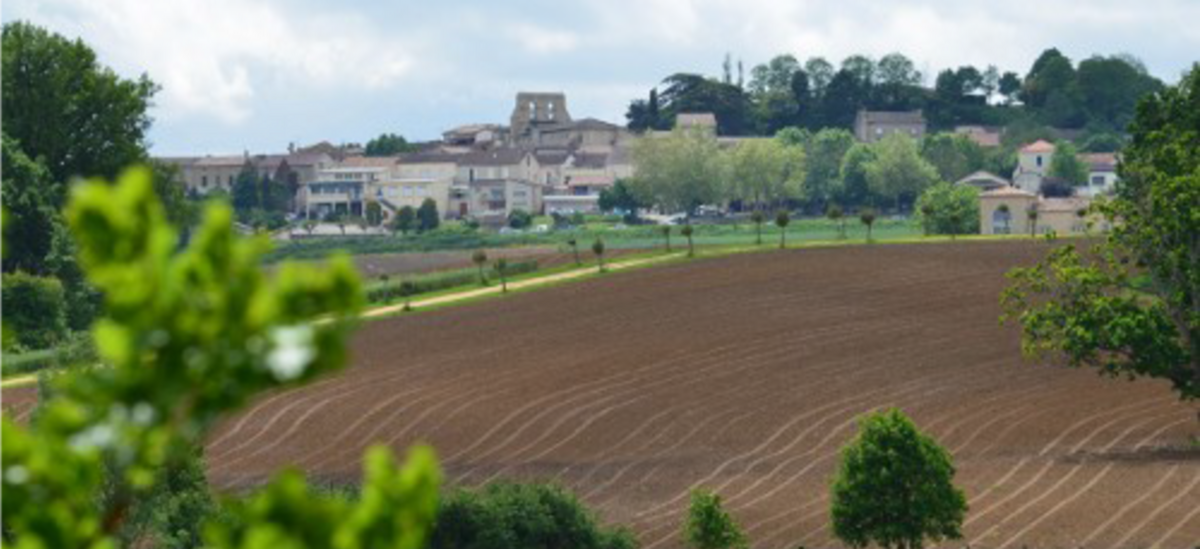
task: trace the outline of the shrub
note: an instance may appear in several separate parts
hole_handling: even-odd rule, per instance
[[[444,498],[439,506],[430,549],[506,548],[632,549],[637,545],[633,535],[623,528],[610,528],[600,525],[595,513],[586,508],[573,494],[556,485],[538,484],[496,483],[477,490],[459,490]]]
[[[528,227],[532,224],[533,216],[528,212],[521,209],[515,209],[508,215],[508,226],[514,229],[524,229]]]
[[[720,496],[702,489],[692,491],[688,516],[684,528],[684,534],[688,545],[696,549],[744,549],[747,545],[746,537],[740,528],[722,506]]]
[[[4,275],[2,286],[3,315],[6,328],[14,332],[17,343],[29,349],[45,349],[53,346],[65,337],[67,330],[66,307],[63,285],[58,279],[47,277],[39,277],[20,271]]]
[[[925,190],[917,200],[919,216],[922,226],[931,234],[948,234],[953,235],[979,233],[979,221],[978,188],[966,185],[953,185],[941,182]]]
[[[863,547],[873,542],[885,548],[920,548],[926,538],[934,542],[961,538],[961,526],[968,506],[963,492],[953,485],[954,468],[950,454],[929,437],[919,432],[910,419],[897,409],[865,416],[860,422],[860,433],[843,450],[840,464],[832,486],[832,523],[834,535],[851,547]]]

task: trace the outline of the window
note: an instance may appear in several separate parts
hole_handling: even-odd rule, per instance
[[[207,176],[201,176],[201,187],[206,188],[207,188],[208,184],[208,180]]]
[[[231,188],[234,184],[234,177],[235,176],[231,175],[229,176],[228,177],[228,184]]]
[[[1092,186],[1101,187],[1105,185],[1105,180],[1104,176],[1097,175],[1092,177]]]
[[[1042,167],[1043,165],[1043,157],[1039,154],[1036,158],[1036,163],[1037,167]]]
[[[468,171],[468,181],[473,182],[475,181],[475,172],[474,168],[470,168]]]

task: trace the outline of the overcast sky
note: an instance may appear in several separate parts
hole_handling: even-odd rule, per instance
[[[530,0],[526,1],[246,0],[5,0],[3,20],[25,19],[71,37],[81,37],[98,51],[101,61],[126,76],[146,72],[162,87],[153,110],[152,148],[159,155],[282,151],[289,142],[362,142],[387,130],[415,139],[437,138],[444,129],[469,122],[507,122],[516,91],[564,91],[573,117],[591,116],[623,124],[625,107],[670,73],[684,71],[717,75],[726,51],[749,67],[784,52],[802,59],[821,55],[836,63],[849,54],[864,53],[875,58],[895,50],[910,56],[929,82],[937,71],[948,66],[993,64],[1023,74],[1041,50],[1056,46],[1075,61],[1093,54],[1131,53],[1144,60],[1152,73],[1173,83],[1200,55],[1200,0],[873,0]]]

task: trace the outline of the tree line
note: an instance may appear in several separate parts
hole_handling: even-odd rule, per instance
[[[951,129],[958,125],[982,125],[999,126],[1036,124],[1085,131],[1090,135],[1119,136],[1132,118],[1139,98],[1163,88],[1163,82],[1149,74],[1145,64],[1131,54],[1095,55],[1076,63],[1055,48],[1045,50],[1023,75],[991,65],[982,68],[968,65],[944,69],[933,77],[931,86],[912,60],[901,53],[891,53],[876,60],[866,55],[850,55],[837,65],[820,56],[803,60],[786,53],[751,68],[749,82],[732,78],[727,59],[723,77],[717,78],[694,73],[671,73],[645,97],[632,100],[626,114],[628,129],[638,131],[670,129],[678,113],[712,112],[716,117],[720,135],[774,135],[783,128],[796,127],[816,131],[827,128],[851,128],[859,109],[890,111],[923,110],[933,130]]]

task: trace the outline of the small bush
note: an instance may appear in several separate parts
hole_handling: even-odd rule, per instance
[[[62,283],[54,278],[35,276],[21,271],[4,275],[2,286],[3,316],[6,328],[13,331],[17,343],[26,348],[33,349],[44,349],[52,347],[64,338],[67,332],[66,302]]]
[[[637,546],[633,534],[622,528],[611,528],[600,525],[595,513],[586,508],[574,495],[557,486],[544,484],[497,483],[478,490],[460,490],[443,499],[439,506],[435,527],[430,545],[430,549],[551,548],[594,549],[632,549]]]
[[[688,545],[696,549],[743,549],[747,547],[747,540],[743,532],[733,519],[723,508],[720,496],[706,490],[700,489],[692,491],[689,512],[683,531]]]

